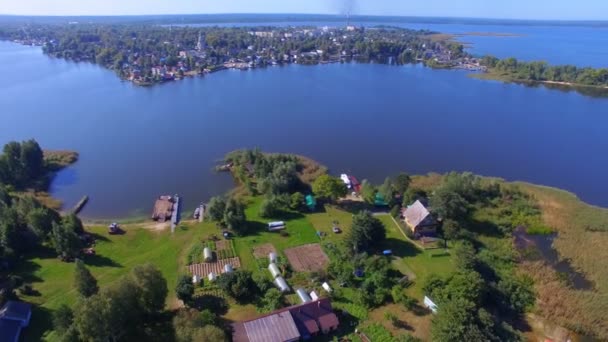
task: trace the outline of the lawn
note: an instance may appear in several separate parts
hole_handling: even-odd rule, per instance
[[[102,288],[107,286],[126,274],[135,266],[150,262],[160,269],[167,280],[170,291],[167,302],[169,309],[179,305],[173,292],[179,275],[184,273],[188,254],[194,244],[203,243],[212,235],[222,235],[215,223],[202,223],[186,222],[178,227],[173,235],[169,230],[158,231],[141,228],[139,224],[129,225],[124,235],[109,235],[106,228],[97,226],[86,229],[96,237],[96,255],[86,257],[85,261]],[[254,247],[267,243],[271,243],[282,257],[286,248],[320,242],[317,231],[324,232],[323,241],[338,242],[347,234],[352,222],[352,213],[333,206],[326,206],[317,212],[307,214],[287,213],[281,217],[267,219],[261,218],[258,213],[262,198],[247,198],[246,213],[250,230],[247,236],[234,238],[234,247],[244,269],[267,273],[266,269],[260,269],[252,253]],[[74,264],[58,261],[53,250],[41,250],[37,255],[28,255],[19,266],[18,273],[38,292],[38,296],[24,296],[23,299],[36,305],[30,327],[24,331],[25,341],[56,340],[56,336],[52,333],[51,312],[63,304],[73,305],[77,300],[77,294],[72,287]],[[431,258],[430,253],[419,249],[406,238],[389,215],[377,216],[387,227],[387,241],[383,247],[394,251],[393,264],[396,269],[417,279],[422,279],[428,274],[435,272],[446,272],[452,270],[448,257]],[[346,309],[356,317],[359,323],[375,321],[368,318],[367,312],[350,301],[354,294],[351,289],[342,289],[343,298],[336,298],[335,307]],[[224,317],[230,320],[240,320],[253,318],[259,314],[253,305],[242,306],[230,301],[231,306]],[[282,220],[286,222],[288,236],[266,230],[267,221]],[[289,278],[290,285],[310,284],[304,273]],[[421,294],[419,282],[415,282],[410,294],[420,300]],[[331,231],[334,221],[338,222],[343,232],[337,235]]]
[[[160,269],[167,280],[170,293],[168,297],[168,306],[173,307],[176,303],[174,291],[179,273],[183,266],[188,248],[183,248],[194,243],[199,232],[208,230],[212,227],[207,224],[194,226],[182,225],[172,234],[167,230],[160,232],[155,232],[139,228],[127,229],[125,235],[108,235],[106,227],[94,227],[86,229],[96,235],[97,241],[95,248],[96,256],[86,256],[85,261],[101,287],[107,286],[129,272],[135,266],[150,262]],[[77,294],[72,287],[74,264],[61,262],[54,255],[54,251],[46,250],[41,253],[28,256],[20,266],[17,273],[30,283],[39,294],[35,296],[23,296],[24,300],[39,305],[35,308],[30,328],[24,330],[26,341],[37,341],[43,338],[54,340],[53,336],[47,333],[51,329],[50,322],[51,311],[63,304],[73,305],[77,299]]]

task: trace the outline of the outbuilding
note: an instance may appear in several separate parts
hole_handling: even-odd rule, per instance
[[[301,288],[300,288],[296,290],[296,292],[300,299],[302,303],[307,303],[312,301],[312,299],[306,291],[305,289]]]
[[[196,285],[198,285],[200,283],[201,279],[198,275],[193,275],[192,279],[192,283]]]
[[[278,259],[277,253],[273,252],[269,253],[269,262],[271,263],[275,263]]]
[[[224,267],[224,273],[232,273],[233,271],[233,266],[230,264],[225,264]]]
[[[208,275],[208,280],[211,282],[215,281],[217,277],[215,273],[214,272],[210,272]]]
[[[273,279],[281,275],[281,273],[278,267],[275,263],[270,263],[268,267],[269,270],[272,275]]]
[[[324,282],[322,285],[323,289],[329,293],[333,292],[332,291],[332,290],[330,286],[327,282]]]
[[[205,247],[203,251],[203,255],[205,263],[206,262],[211,262],[213,259],[213,255],[211,250],[209,247]]]
[[[281,292],[286,292],[290,291],[290,288],[285,280],[282,276],[278,276],[274,281],[275,284]]]

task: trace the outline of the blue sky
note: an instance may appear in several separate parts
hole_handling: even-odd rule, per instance
[[[608,20],[608,0],[506,0],[500,1],[488,0],[319,0],[0,0],[0,14],[48,15],[124,15],[147,14],[188,14],[211,13],[306,13],[339,14],[352,3],[355,14],[376,15],[469,17],[498,18],[539,19],[575,19]]]

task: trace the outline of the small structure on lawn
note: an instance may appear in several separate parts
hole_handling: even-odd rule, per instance
[[[211,262],[213,259],[213,255],[211,250],[209,247],[205,247],[203,251],[203,255],[205,263],[206,262]]]
[[[438,223],[433,217],[426,207],[418,200],[406,208],[402,209],[402,213],[403,219],[406,224],[411,230],[414,235],[422,236],[423,235],[434,235],[438,227]]]
[[[349,176],[346,174],[342,174],[341,173],[340,178],[344,184],[345,184],[348,189],[351,189],[351,182]]]
[[[437,305],[427,296],[425,296],[424,299],[424,303],[425,307],[429,308],[433,313],[437,313],[437,309],[438,309]]]
[[[208,280],[211,282],[215,281],[217,277],[215,273],[214,272],[210,272],[208,275]]]
[[[268,230],[272,232],[274,231],[278,231],[286,229],[286,227],[285,222],[281,221],[277,221],[275,222],[269,222],[268,225]]]
[[[156,200],[153,211],[152,215],[152,219],[159,222],[164,222],[171,219],[173,212],[175,199],[172,196],[167,195],[161,196]]]
[[[278,259],[277,253],[273,252],[270,252],[269,255],[269,259],[270,263],[275,263]]]
[[[312,195],[310,194],[305,197],[306,204],[308,208],[310,211],[314,211],[316,207],[317,203],[315,197]]]
[[[281,275],[281,273],[278,267],[275,263],[270,263],[268,267],[269,270],[274,280],[274,278],[276,278]]]
[[[21,332],[21,330],[29,325],[31,317],[31,305],[27,303],[18,301],[8,301],[0,310],[0,341],[13,342],[18,342]]]
[[[224,267],[224,273],[232,273],[233,271],[233,266],[230,264],[225,264]]]
[[[197,285],[201,282],[201,278],[197,275],[193,275],[192,279],[192,283],[196,285]]]
[[[281,292],[286,292],[290,291],[290,288],[285,280],[282,276],[278,276],[280,277],[275,278],[274,282],[275,284]]]
[[[331,287],[330,286],[327,282],[324,282],[322,285],[323,288],[326,292],[331,293],[332,291]]]
[[[119,234],[121,231],[119,224],[115,222],[111,223],[108,228],[108,233],[112,235],[117,234]]]
[[[310,297],[311,297],[313,301],[315,301],[319,299],[319,297],[315,291],[313,291],[310,293]]]
[[[298,288],[296,291],[296,292],[300,299],[302,303],[307,303],[312,301],[312,299],[309,295],[306,290],[302,288]]]
[[[384,197],[381,193],[377,192],[374,199],[374,205],[377,206],[387,206],[389,205]]]

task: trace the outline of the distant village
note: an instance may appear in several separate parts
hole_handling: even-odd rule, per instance
[[[74,38],[82,45],[76,51],[73,44],[67,44],[64,34],[55,39],[52,34],[36,37],[13,36],[13,41],[23,44],[43,46],[45,52],[51,55],[77,61],[92,61],[113,69],[124,79],[139,85],[148,85],[182,79],[188,76],[202,75],[226,69],[245,70],[262,67],[291,64],[323,64],[355,61],[394,64],[423,63],[433,68],[455,68],[471,70],[485,70],[479,60],[464,52],[461,44],[444,39],[434,39],[437,35],[427,31],[415,31],[397,28],[366,28],[349,25],[345,27],[293,27],[279,28],[275,27],[245,28],[181,28],[164,27],[167,40],[155,42],[155,31],[141,38],[134,34],[129,41],[104,42],[101,38],[80,35]],[[174,39],[171,32],[186,32],[195,39]],[[139,39],[144,39],[156,44],[142,44]],[[138,42],[143,48],[136,49]],[[93,44],[93,49],[87,46]]]

